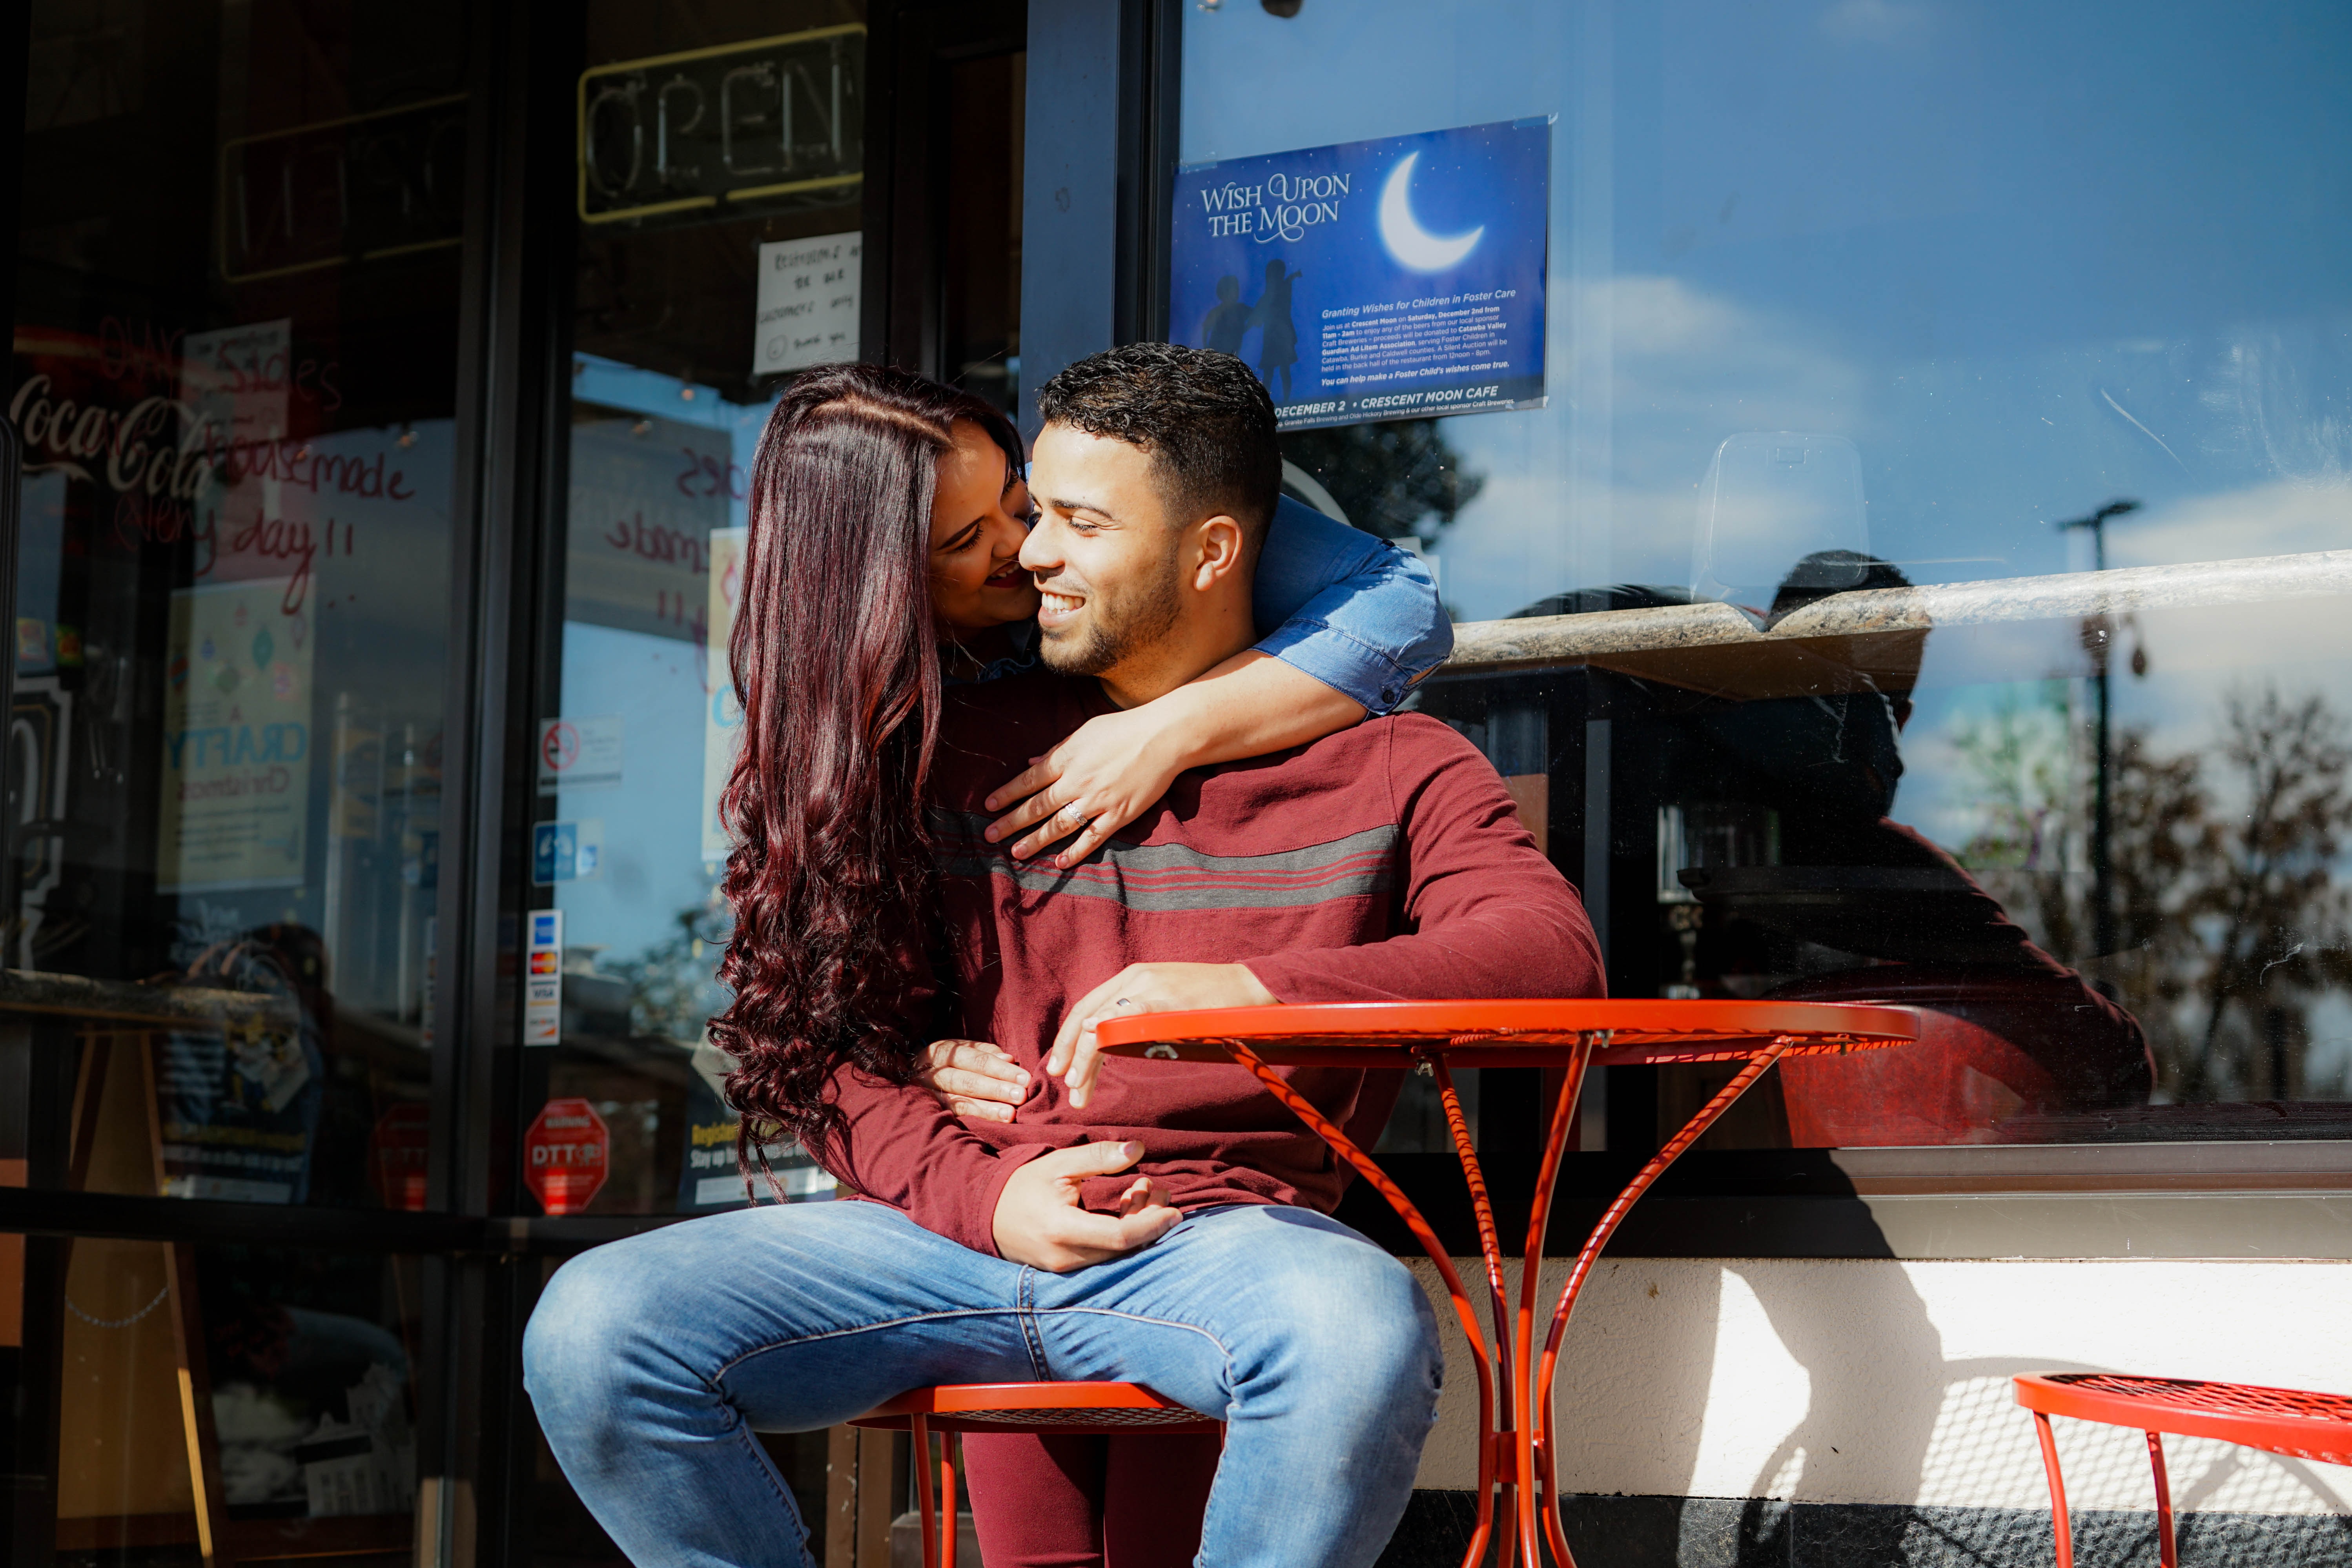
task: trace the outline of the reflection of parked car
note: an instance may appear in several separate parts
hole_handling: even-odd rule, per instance
[[[2001,1142],[2026,1137],[2020,1121],[2145,1102],[2153,1080],[2153,1062],[2138,1022],[2034,944],[1964,869],[1925,838],[1897,823],[1851,825],[1837,847],[1856,864],[1692,869],[1680,878],[1711,913],[1748,921],[1832,950],[1882,961],[1868,967],[1810,975],[1769,992],[1788,999],[1895,1003],[1920,1010],[1924,1028],[1919,1044],[1902,1052],[1789,1061],[1781,1072],[1790,1142],[1801,1147]]]
[[[1591,656],[1591,711],[1611,718],[1610,816],[1622,825],[1657,819],[1656,984],[1662,993],[1902,1004],[1922,1011],[1923,1040],[1906,1051],[1791,1061],[1733,1138],[1809,1146],[1925,1144],[2038,1140],[2049,1120],[2144,1105],[2155,1079],[2145,1032],[2131,1016],[2042,949],[1948,853],[1890,816],[1904,767],[1900,745],[1928,634],[1907,628],[1741,646],[1737,663],[1708,647]],[[1774,594],[1768,626],[1838,592],[1908,586],[1891,564],[1840,550],[1801,560]],[[1620,587],[1531,605],[1527,614],[1662,608],[1687,601],[1680,591]],[[1662,1077],[1664,1092],[1694,1092],[1716,1080],[1692,1068],[1677,1091]],[[1645,984],[1638,939],[1623,950],[1633,984]],[[1612,910],[1622,942],[1635,906],[1620,898]],[[1760,1122],[1771,1104],[1786,1105],[1786,1130]]]
[[[1919,1041],[1903,1050],[1786,1060],[1780,1066],[1790,1143],[1798,1147],[1885,1146],[2042,1141],[2037,1119],[2144,1101],[2151,1080],[2149,1058],[2137,1024],[2064,969],[1999,970],[1961,965],[1892,964],[1812,977],[1771,992],[1775,997],[1840,1003],[1893,1003],[1914,1008],[1922,1019]]]

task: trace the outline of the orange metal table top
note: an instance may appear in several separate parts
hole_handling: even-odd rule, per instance
[[[2029,1410],[2128,1427],[2221,1439],[2294,1457],[2337,1464],[2352,1464],[2352,1396],[2254,1385],[2098,1373],[2048,1373],[2014,1377],[2016,1402]]]
[[[1744,1060],[1781,1038],[1794,1037],[1785,1055],[1823,1055],[1904,1045],[1918,1037],[1917,1017],[1906,1008],[1798,1002],[1632,999],[1492,999],[1296,1005],[1149,1014],[1102,1021],[1097,1037],[1108,1054],[1192,1061],[1229,1061],[1223,1041],[1239,1040],[1269,1064],[1396,1068],[1430,1047],[1441,1047],[1454,1068],[1563,1066],[1587,1037],[1595,1037],[1591,1065],[1640,1065]]]

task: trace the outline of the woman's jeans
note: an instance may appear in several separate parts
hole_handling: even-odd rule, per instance
[[[1149,1248],[1061,1276],[971,1252],[876,1204],[854,1202],[759,1206],[684,1223],[598,1248],[564,1265],[544,1292],[524,1340],[526,1382],[553,1453],[594,1517],[640,1568],[810,1568],[804,1522],[753,1431],[817,1430],[858,1415],[908,1388],[940,1383],[1132,1380],[1228,1425],[1205,1520],[1200,1561],[1211,1568],[1356,1568],[1374,1562],[1401,1516],[1435,1410],[1442,1364],[1429,1300],[1405,1267],[1335,1220],[1298,1208],[1241,1205],[1198,1212]]]

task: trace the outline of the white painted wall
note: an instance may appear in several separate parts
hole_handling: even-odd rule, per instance
[[[1599,1265],[1567,1333],[1558,1392],[1562,1485],[1567,1491],[1849,1502],[2047,1508],[2032,1417],[2014,1404],[2009,1377],[2031,1370],[2112,1370],[2352,1393],[2352,1262],[2197,1261],[1627,1260]],[[2165,1445],[2178,1509],[2282,1513],[2352,1513],[2352,1468],[2296,1461],[2205,1440],[2171,1436]],[[2060,1420],[2057,1435],[2072,1503],[2081,1508],[2152,1509],[2144,1440],[2136,1433]],[[1475,1375],[1434,1269],[1417,1266],[1448,1330],[1448,1389],[1416,1484],[1429,1489],[1474,1485]],[[1481,1265],[1457,1259],[1463,1279],[1483,1297]],[[1566,1262],[1547,1267],[1547,1298],[1556,1301]]]

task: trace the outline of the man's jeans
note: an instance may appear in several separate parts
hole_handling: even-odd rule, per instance
[[[908,1388],[946,1382],[1131,1380],[1229,1424],[1199,1559],[1213,1568],[1360,1568],[1374,1562],[1400,1518],[1435,1409],[1442,1364],[1429,1300],[1406,1268],[1335,1220],[1298,1208],[1236,1206],[1197,1212],[1149,1248],[1063,1276],[968,1251],[877,1204],[840,1202],[755,1207],[684,1223],[593,1250],[564,1265],[544,1292],[523,1343],[527,1384],[553,1453],[596,1520],[642,1568],[808,1568],[804,1522],[752,1431],[819,1429],[860,1415]]]

